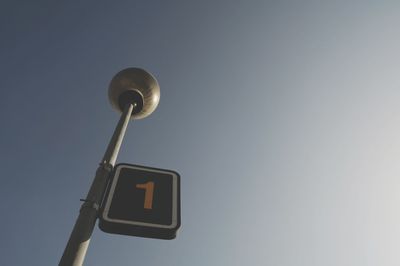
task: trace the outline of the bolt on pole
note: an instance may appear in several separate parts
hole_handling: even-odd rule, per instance
[[[86,198],[81,207],[80,212],[72,232],[59,264],[61,266],[82,266],[90,240],[98,215],[99,208],[107,185],[110,174],[115,164],[117,156],[131,116],[134,106],[133,104],[127,104],[125,107],[120,119],[101,162],[96,172],[96,174]]]

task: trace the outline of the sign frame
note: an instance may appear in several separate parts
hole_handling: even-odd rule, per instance
[[[180,213],[181,209],[180,196],[180,176],[177,172],[170,170],[131,164],[122,163],[115,166],[106,192],[104,196],[99,218],[99,228],[103,231],[109,233],[161,239],[174,239],[181,224],[181,217]],[[166,225],[148,222],[126,220],[109,217],[109,213],[114,195],[115,194],[121,171],[126,168],[154,174],[166,174],[172,176],[172,215],[171,224]]]

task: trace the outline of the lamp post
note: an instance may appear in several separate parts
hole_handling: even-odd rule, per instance
[[[116,128],[98,168],[94,179],[87,195],[80,209],[80,212],[73,229],[59,264],[61,266],[78,266],[82,265],[98,215],[99,209],[112,171],[128,124],[130,119],[141,119],[151,114],[156,108],[158,104],[160,96],[160,88],[155,78],[149,73],[142,69],[136,68],[127,68],[116,74],[112,80],[109,86],[108,94],[111,104],[117,111],[121,112],[121,116]]]

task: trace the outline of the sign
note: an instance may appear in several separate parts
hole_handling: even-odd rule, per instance
[[[128,164],[120,164],[115,167],[114,174],[104,199],[100,217],[99,227],[103,231],[110,233],[164,239],[172,239],[176,237],[176,233],[180,225],[180,178],[179,174],[173,171]]]

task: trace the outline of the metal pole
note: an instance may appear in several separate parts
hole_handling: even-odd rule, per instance
[[[79,215],[76,221],[72,232],[59,264],[59,266],[82,266],[90,240],[98,215],[98,211],[107,185],[109,176],[115,164],[116,160],[125,132],[133,110],[134,106],[133,104],[126,105],[105,153],[101,162],[96,172],[96,175],[93,181],[84,203],[82,204]]]

